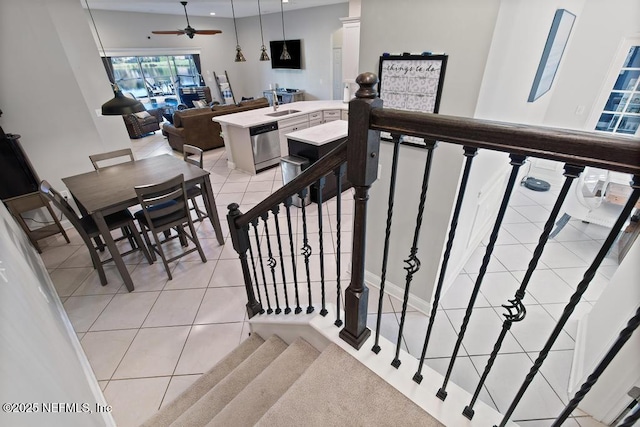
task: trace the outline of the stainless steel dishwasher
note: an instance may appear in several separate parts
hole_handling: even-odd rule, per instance
[[[277,122],[273,122],[257,126],[249,127],[253,155],[256,172],[260,171],[280,163],[280,141]]]

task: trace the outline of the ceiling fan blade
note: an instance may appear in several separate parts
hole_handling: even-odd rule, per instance
[[[170,30],[166,31],[152,31],[153,34],[166,35],[180,35],[185,34],[185,31],[183,30]]]
[[[195,34],[208,35],[213,35],[222,33],[222,31],[220,30],[195,30]]]

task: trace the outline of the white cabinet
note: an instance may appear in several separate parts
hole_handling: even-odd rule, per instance
[[[336,109],[337,110],[324,110],[322,114],[323,114],[323,123],[325,123],[336,120],[340,120],[341,118],[341,111]]]
[[[323,116],[322,111],[317,111],[309,114],[309,123],[310,127],[312,127],[323,123]]]
[[[280,142],[281,154],[282,157],[289,155],[288,150],[288,145],[287,141],[286,134],[299,130],[305,129],[309,127],[309,117],[308,113],[303,115],[281,120],[278,123]]]

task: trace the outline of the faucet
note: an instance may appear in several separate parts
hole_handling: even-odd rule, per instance
[[[276,112],[279,105],[276,89],[273,89],[272,92],[273,104],[273,108]]]

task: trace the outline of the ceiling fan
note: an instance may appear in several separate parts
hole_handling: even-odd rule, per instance
[[[156,31],[152,31],[153,34],[166,35],[179,35],[186,34],[189,38],[193,38],[195,34],[208,35],[213,35],[218,34],[223,32],[220,30],[197,30],[191,27],[189,23],[189,20],[186,8],[187,1],[181,1],[180,3],[183,5],[187,22],[187,26],[185,29],[181,30]]]

